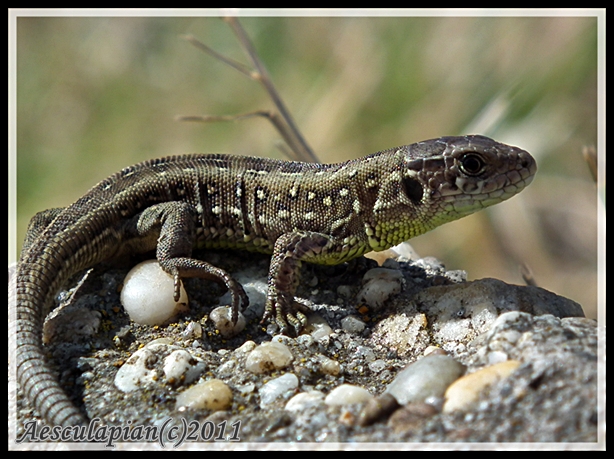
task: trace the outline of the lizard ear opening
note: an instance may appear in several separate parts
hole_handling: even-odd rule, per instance
[[[402,181],[402,186],[404,191],[407,196],[412,202],[413,204],[418,205],[420,204],[423,197],[423,188],[420,182],[413,178],[409,177],[405,177]]]

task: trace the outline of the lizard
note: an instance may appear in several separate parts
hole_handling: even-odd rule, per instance
[[[532,180],[538,167],[530,153],[477,134],[457,137],[442,137],[378,152],[365,157],[332,165],[219,154],[195,154],[151,160],[128,167],[100,182],[72,205],[40,212],[30,222],[17,269],[13,294],[16,307],[16,353],[17,379],[28,401],[49,424],[64,426],[85,425],[87,420],[62,389],[47,362],[41,340],[43,320],[55,306],[55,295],[71,276],[98,263],[120,256],[154,251],[162,269],[172,275],[177,300],[182,278],[195,277],[212,280],[226,286],[231,294],[232,319],[236,322],[239,309],[247,305],[247,297],[241,286],[227,272],[191,256],[193,248],[249,250],[271,254],[265,312],[262,320],[275,322],[284,334],[298,334],[306,323],[306,315],[293,300],[301,263],[340,264],[371,251],[382,251],[439,226],[505,200],[521,192]]]

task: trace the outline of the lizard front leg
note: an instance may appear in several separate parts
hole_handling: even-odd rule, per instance
[[[174,277],[174,300],[178,301],[180,296],[181,278],[195,277],[215,281],[227,287],[231,294],[232,322],[237,323],[239,309],[247,307],[249,301],[242,286],[233,279],[227,272],[204,261],[195,259],[191,257],[195,239],[195,231],[194,216],[189,204],[182,202],[165,202],[148,208],[139,216],[136,229],[138,234],[142,237],[149,237],[158,234],[156,245],[156,256],[162,269]]]
[[[299,279],[299,272],[302,261],[314,262],[335,247],[336,243],[334,239],[324,234],[315,232],[302,231],[282,234],[275,242],[268,278],[268,290],[264,316],[262,322],[273,319],[283,333],[293,332],[298,335],[307,322],[304,312],[309,310],[295,301],[294,295]]]

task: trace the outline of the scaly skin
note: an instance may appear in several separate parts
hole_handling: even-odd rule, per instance
[[[481,136],[440,138],[384,151],[356,160],[328,165],[222,155],[190,155],[153,160],[129,167],[99,183],[77,202],[65,208],[45,211],[32,218],[16,274],[16,287],[8,297],[17,303],[17,376],[27,398],[49,424],[67,426],[87,423],[84,415],[71,403],[47,364],[41,341],[43,320],[55,306],[54,296],[74,273],[126,253],[136,254],[154,250],[162,268],[174,276],[177,299],[182,278],[198,277],[223,283],[231,291],[233,316],[235,321],[240,307],[248,304],[243,288],[222,270],[190,256],[193,248],[224,248],[272,253],[264,320],[274,320],[285,333],[298,333],[306,323],[305,315],[293,304],[300,263],[339,264],[373,250],[381,251],[439,226],[512,197],[530,183],[536,171],[535,161],[528,153]]]

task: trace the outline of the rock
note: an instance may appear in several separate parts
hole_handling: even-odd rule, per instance
[[[514,311],[526,312],[534,315],[551,314],[558,318],[571,317],[584,317],[584,312],[579,304],[569,299],[560,296],[539,287],[511,285],[496,279],[487,278],[474,281],[451,285],[435,286],[423,290],[415,296],[414,301],[419,305],[418,309],[432,316],[434,311],[447,311],[450,316],[466,317],[470,310],[478,310],[477,306],[490,309],[495,317],[505,312]]]
[[[383,347],[395,351],[399,356],[414,355],[421,355],[430,343],[431,338],[429,337],[427,327],[428,323],[425,314],[417,312],[414,306],[410,304],[404,308],[376,323],[373,328],[372,338],[374,342]]]
[[[319,354],[317,357],[320,367],[320,371],[324,374],[335,376],[339,375],[341,371],[341,366],[338,361],[329,358],[323,355]]]
[[[168,344],[168,340],[155,340],[132,354],[128,360],[122,365],[115,375],[114,382],[115,386],[123,392],[132,392],[143,388],[158,380],[161,372],[160,366],[164,355],[166,355],[176,348]]]
[[[448,355],[429,354],[428,356],[424,357],[409,365],[397,375],[387,388],[386,391],[395,397],[399,404],[403,405],[413,402],[423,402],[431,397],[440,397],[444,395],[445,391],[450,384],[461,376],[465,369],[464,366]]]
[[[362,333],[366,326],[365,322],[354,316],[350,315],[351,316],[347,316],[341,320],[341,326],[343,330],[349,333],[358,334]]]
[[[430,418],[437,414],[437,409],[431,405],[423,402],[418,402],[414,403],[410,403],[395,411],[389,419],[387,425],[396,433],[400,433],[409,431],[420,428]]]
[[[338,296],[338,285],[348,285],[362,275],[335,267],[324,276],[323,267],[303,266],[309,277],[319,277],[318,291],[301,283],[296,296],[328,324],[322,337],[307,333],[295,338],[266,335],[264,327],[251,318],[243,332],[229,339],[216,334],[208,317],[217,298],[217,287],[197,278],[185,282],[192,297],[190,316],[180,318],[177,325],[154,327],[136,325],[117,310],[118,292],[114,287],[97,296],[100,288],[91,276],[79,292],[97,299],[92,305],[103,317],[98,332],[79,343],[48,343],[44,347],[59,368],[60,384],[76,400],[82,400],[87,413],[109,425],[160,425],[166,418],[178,418],[176,401],[186,390],[177,382],[185,378],[180,364],[191,361],[187,354],[206,364],[206,377],[219,379],[231,390],[232,400],[219,417],[208,418],[206,413],[196,413],[195,420],[215,419],[216,430],[225,421],[227,430],[240,424],[240,440],[254,442],[420,442],[424,443],[445,442],[578,442],[593,448],[603,436],[604,413],[598,401],[598,366],[603,363],[597,351],[600,330],[595,321],[579,317],[560,318],[547,314],[536,316],[520,311],[507,311],[511,298],[527,295],[521,302],[516,298],[512,307],[539,310],[530,305],[532,291],[488,280],[458,285],[440,263],[423,259],[421,263],[385,263],[403,273],[407,285],[364,321],[365,329],[357,334],[343,328],[340,321],[356,310],[355,285]],[[406,377],[404,366],[443,356],[467,367],[470,375],[495,364],[513,360],[522,363],[513,373],[482,390],[474,390],[478,397],[461,411],[443,412],[444,399],[442,390],[420,395],[421,401],[408,402],[390,414],[395,404],[386,405],[393,395],[385,389]],[[260,270],[258,277],[266,279],[270,260],[252,254],[223,252],[222,261],[234,258],[238,267],[249,257]],[[142,371],[131,383],[135,389],[125,393],[111,382],[130,366]],[[434,377],[426,369],[413,389],[438,385],[447,372],[435,365]],[[259,361],[253,357],[265,353],[259,344],[272,340],[273,349],[281,350],[280,357]],[[17,410],[22,433],[34,413],[25,405]],[[553,306],[566,302],[555,295],[535,296],[535,305],[551,302]],[[177,373],[164,374],[168,356],[178,350],[176,357]],[[355,400],[338,391],[346,383],[360,396]],[[119,286],[126,270],[107,271]],[[147,351],[137,366],[137,350],[144,345]],[[346,405],[328,406],[324,401],[343,401]],[[376,406],[362,415],[362,407]],[[294,375],[279,378],[283,370]],[[233,275],[232,267],[220,266]],[[257,372],[246,370],[253,364]]]

